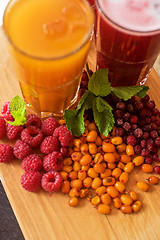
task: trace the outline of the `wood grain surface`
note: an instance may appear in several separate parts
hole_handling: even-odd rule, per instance
[[[68,196],[61,193],[56,193],[52,195],[47,193],[43,190],[37,193],[31,193],[24,190],[20,184],[20,178],[23,172],[21,165],[21,161],[15,159],[9,164],[0,164],[0,176],[7,195],[15,214],[26,240],[100,240],[160,240],[160,236],[159,232],[160,226],[160,185],[155,186],[151,186],[148,192],[144,193],[137,190],[135,185],[137,180],[145,180],[149,175],[142,173],[138,166],[131,174],[127,186],[127,190],[136,190],[140,199],[143,203],[143,207],[140,212],[129,215],[125,215],[123,214],[112,206],[112,211],[110,215],[100,215],[97,211],[87,200],[81,200],[79,206],[75,208],[68,207]],[[16,94],[21,95],[19,85],[14,74],[6,46],[2,30],[0,30],[0,109],[5,101],[10,101]],[[147,82],[150,87],[149,93],[151,98],[155,100],[158,108],[160,108],[159,94],[160,86],[160,80],[153,69]],[[92,61],[92,52],[90,55],[90,61]],[[7,142],[6,138],[2,142]]]

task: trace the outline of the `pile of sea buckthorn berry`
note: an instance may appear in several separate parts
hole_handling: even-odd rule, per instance
[[[126,213],[138,212],[142,206],[142,202],[138,198],[137,193],[134,191],[126,192],[126,184],[129,179],[129,175],[136,166],[141,166],[142,171],[146,173],[153,173],[153,166],[144,162],[144,157],[140,155],[135,155],[133,145],[124,143],[122,137],[115,135],[116,130],[115,126],[111,133],[106,137],[99,134],[96,124],[87,120],[85,122],[85,132],[81,137],[77,138],[75,137],[73,141],[73,146],[69,157],[64,158],[63,165],[64,163],[63,169],[60,173],[63,179],[61,190],[64,194],[68,193],[70,197],[69,201],[69,205],[73,207],[77,206],[80,198],[87,198],[97,209],[99,213],[105,214],[109,214],[111,210],[111,202],[113,201],[114,207],[121,210],[121,212]],[[141,180],[136,183],[138,189],[144,191],[148,190],[150,184],[156,184],[159,182],[159,178],[155,176],[150,176],[146,182]]]

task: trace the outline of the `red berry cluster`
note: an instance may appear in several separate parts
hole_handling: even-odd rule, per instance
[[[139,154],[145,158],[145,163],[150,164],[154,162],[160,162],[160,157],[158,154],[158,148],[160,148],[160,114],[159,110],[155,106],[155,102],[151,100],[147,94],[143,99],[137,99],[134,95],[130,100],[126,101],[121,100],[115,96],[110,96],[108,100],[109,100],[114,110],[114,114],[116,130],[116,136],[121,136],[125,143],[133,145],[135,154]],[[155,172],[158,173],[156,169],[160,168],[155,167]]]
[[[63,180],[59,172],[63,167],[63,156],[69,156],[69,147],[72,143],[73,137],[70,132],[65,125],[60,125],[58,121],[51,117],[48,118],[42,122],[38,116],[34,114],[29,114],[27,117],[27,123],[23,126],[14,126],[6,122],[5,120],[13,121],[14,120],[11,115],[9,107],[11,103],[5,103],[5,104],[2,110],[3,117],[0,115],[0,139],[6,136],[10,140],[15,140],[13,147],[7,144],[0,144],[0,162],[5,163],[12,161],[15,157],[22,160],[22,167],[25,172],[21,177],[21,181],[22,187],[29,191],[34,192],[38,191],[42,188],[50,192],[55,192],[59,190],[61,186]],[[37,149],[39,149],[41,153],[37,153]],[[33,151],[36,150],[36,153]]]

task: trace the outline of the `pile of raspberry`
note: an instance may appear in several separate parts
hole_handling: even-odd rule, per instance
[[[32,192],[36,192],[42,189],[52,193],[58,191],[61,187],[63,180],[59,172],[63,167],[63,157],[67,157],[70,152],[69,148],[72,144],[73,140],[73,137],[70,132],[65,125],[61,125],[57,120],[51,117],[47,118],[42,122],[38,116],[34,114],[29,114],[27,117],[27,123],[23,126],[14,126],[6,121],[15,121],[10,112],[10,102],[6,102],[1,111],[2,115],[0,118],[0,139],[5,138],[9,138],[11,145],[7,144],[0,144],[0,163],[9,163],[15,158],[22,160],[21,165],[23,170],[25,171],[21,177],[21,183],[22,187],[28,191]]]

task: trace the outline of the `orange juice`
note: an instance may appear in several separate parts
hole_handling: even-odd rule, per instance
[[[10,44],[11,54],[23,95],[27,103],[35,108],[39,113],[49,115],[53,113],[55,115],[63,115],[65,109],[69,108],[76,101],[79,87],[81,72],[84,65],[90,44],[90,35],[91,35],[94,18],[92,10],[86,0],[12,0],[6,9],[3,21],[3,27]]]

